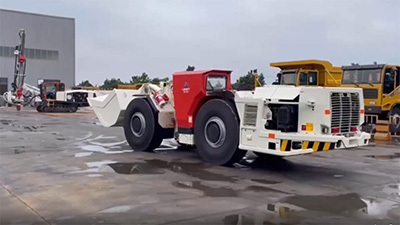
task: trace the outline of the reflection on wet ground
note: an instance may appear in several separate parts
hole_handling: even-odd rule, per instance
[[[347,224],[396,224],[400,222],[400,209],[399,204],[387,200],[367,199],[362,198],[356,193],[345,194],[326,196],[309,196],[301,195],[286,197],[275,203],[271,203],[259,206],[255,209],[246,210],[242,213],[225,216],[222,220],[223,224],[294,224],[302,222],[305,224],[309,224],[305,221],[311,219],[315,221],[311,224],[320,224],[315,222],[319,220],[322,222],[327,220],[332,221],[337,220],[337,224],[343,224],[344,221]],[[360,222],[363,219],[366,223]]]
[[[218,181],[235,182],[236,178],[205,170],[208,168],[210,168],[203,163],[197,163],[181,162],[175,161],[171,162],[155,159],[150,159],[143,162],[132,163],[114,162],[115,161],[110,162],[104,161],[98,162],[94,162],[97,166],[100,162],[101,164],[100,168],[108,167],[112,169],[112,171],[121,174],[161,174],[165,172],[165,170],[173,172],[178,174],[182,174],[203,180],[210,181]],[[110,170],[103,169],[100,171],[108,171]],[[90,168],[91,163],[87,163]],[[88,172],[97,172],[92,170]],[[96,171],[99,172],[99,170]]]
[[[214,197],[237,197],[245,193],[246,192],[267,192],[284,193],[288,194],[286,192],[282,192],[278,190],[262,186],[258,186],[252,185],[247,187],[243,189],[238,189],[236,190],[229,187],[223,186],[225,187],[213,187],[203,183],[204,182],[198,181],[179,181],[171,183],[176,187],[186,189],[191,189],[199,191],[205,196]]]
[[[119,174],[145,174],[143,175],[150,174],[162,174],[165,172],[164,171],[158,168],[153,167],[147,163],[112,163],[110,164],[106,164],[114,171]]]
[[[395,154],[387,155],[369,155],[365,157],[368,157],[378,159],[384,159],[388,160],[389,159],[393,159],[400,158],[400,153],[393,153]]]
[[[251,179],[252,181],[257,182],[263,184],[273,184],[282,183],[278,181],[274,181],[262,179]]]

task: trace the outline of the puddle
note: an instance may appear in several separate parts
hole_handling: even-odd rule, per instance
[[[272,192],[285,194],[289,194],[289,193],[282,191],[277,190],[272,188],[261,186],[251,185],[253,186],[249,186],[244,189],[244,191],[261,192]]]
[[[250,208],[239,214],[225,216],[222,220],[224,224],[295,224],[302,222],[301,224],[324,224],[328,221],[333,223],[332,219],[336,219],[334,224],[397,224],[396,222],[400,221],[400,209],[397,203],[388,200],[367,198],[362,198],[356,193],[345,194],[332,196],[292,196],[283,198],[279,202],[266,204],[257,207],[256,209]]]
[[[319,211],[331,213],[336,214],[348,214],[353,211],[362,210],[366,209],[367,205],[364,201],[362,201],[359,195],[354,193],[347,194],[332,196],[310,196],[300,195],[287,197],[281,200],[281,202],[293,205],[307,210],[314,211]]]
[[[128,211],[133,208],[132,207],[128,205],[124,205],[126,206],[118,206],[106,209],[99,212],[97,213],[123,213]]]
[[[37,129],[45,127],[43,126],[24,126],[16,125],[12,122],[15,122],[11,120],[0,120],[0,122],[1,124],[10,126],[23,129],[24,130],[26,130],[30,132],[35,132]],[[18,132],[20,131],[15,131]]]
[[[146,163],[153,168],[164,169],[180,174],[183,174],[188,176],[197,178],[202,180],[213,181],[218,181],[235,182],[237,178],[233,177],[224,175],[212,172],[205,170],[208,168],[205,164],[201,163],[176,162],[169,162],[156,159],[151,160],[145,160]]]
[[[75,174],[76,173],[92,173],[107,172],[107,167],[103,167],[101,166],[106,165],[116,163],[116,161],[104,160],[105,161],[90,162],[86,163],[86,164],[88,168],[89,169],[77,171],[72,171],[71,173]]]
[[[262,179],[251,179],[252,181],[263,184],[277,184],[282,182],[277,181],[273,181]]]
[[[200,181],[179,181],[175,182],[172,182],[172,185],[179,188],[188,189],[193,189],[201,192],[204,196],[213,197],[237,197],[244,194],[246,192],[253,192],[257,193],[264,192],[268,192],[283,193],[287,194],[288,193],[284,192],[270,188],[261,186],[249,186],[243,189],[238,189],[236,190],[229,187],[214,187],[207,185]]]
[[[151,175],[164,174],[167,170],[178,174],[181,174],[207,181],[215,181],[236,182],[236,177],[227,176],[209,171],[205,170],[208,168],[202,163],[174,162],[170,162],[154,159],[152,160],[145,160],[144,162],[130,163],[111,161],[106,161],[90,162],[86,163],[88,168],[88,169],[76,172],[74,173],[91,173],[108,172],[112,172],[120,174],[133,175]],[[82,152],[77,154],[76,152],[75,157],[81,157],[88,156]]]
[[[391,155],[369,155],[365,157],[368,157],[378,159],[383,159],[387,160],[392,159],[400,158],[400,153],[395,153]]]
[[[14,121],[10,120],[0,120],[0,123],[4,125],[8,125],[13,126],[13,123],[12,122]]]
[[[105,165],[111,167],[116,173],[121,174],[163,174],[164,172],[163,170],[156,168],[150,166],[149,164],[145,163],[115,163],[111,164]]]
[[[179,182],[174,182],[172,183],[175,187],[187,189],[194,189],[199,191],[203,193],[204,196],[215,197],[238,197],[239,193],[235,190],[230,188],[224,187],[212,187],[205,185],[200,181],[177,181]]]

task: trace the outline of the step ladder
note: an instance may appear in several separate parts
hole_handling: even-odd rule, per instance
[[[391,136],[389,130],[389,120],[377,120],[376,126],[375,129],[374,140],[383,141],[389,141],[391,140]]]

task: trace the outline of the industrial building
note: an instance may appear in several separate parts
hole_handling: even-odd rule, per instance
[[[25,29],[26,33],[25,54],[27,59],[26,76],[25,82],[35,86],[39,79],[58,79],[65,83],[67,87],[71,87],[75,85],[75,19],[69,18],[8,10],[4,9],[0,9],[0,95],[6,91],[10,90],[13,79],[14,67],[14,54],[15,46],[19,44],[19,38],[18,33],[20,29]]]

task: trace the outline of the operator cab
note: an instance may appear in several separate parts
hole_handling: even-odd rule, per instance
[[[277,76],[278,80],[273,84],[288,85],[293,85],[310,86],[314,86],[318,85],[318,71],[310,70],[282,70]]]
[[[304,60],[300,61],[296,61],[282,62],[271,63],[270,66],[278,68],[282,70],[277,74],[277,80],[272,84],[279,85],[309,86],[340,86],[340,84],[342,73],[340,67],[335,67],[330,63],[326,61],[318,60]]]

